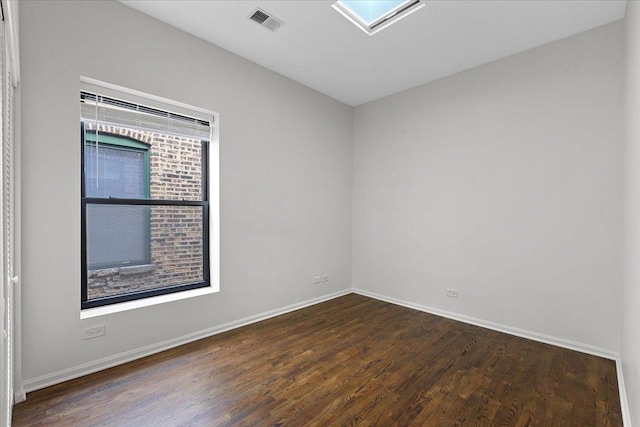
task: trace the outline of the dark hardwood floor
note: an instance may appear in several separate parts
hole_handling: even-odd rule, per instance
[[[26,401],[14,406],[14,426],[222,426],[303,425],[460,426],[622,426],[615,365],[612,361],[484,329],[357,295],[349,295],[215,336],[117,367],[31,393]]]

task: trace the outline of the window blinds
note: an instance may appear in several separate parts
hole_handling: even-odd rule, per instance
[[[3,226],[0,235],[2,251],[2,265],[0,269],[2,277],[2,310],[2,340],[0,360],[2,361],[2,384],[0,390],[2,397],[2,422],[10,423],[13,400],[14,365],[14,307],[15,288],[19,278],[15,275],[15,204],[14,131],[14,97],[10,64],[8,56],[5,36],[6,22],[2,22],[0,29],[0,131],[1,139],[0,188],[1,196],[0,201],[2,221]]]
[[[89,91],[81,91],[81,119],[85,122],[131,128],[137,130],[169,134],[177,136],[210,141],[212,117],[207,120],[135,103]]]
[[[6,362],[8,366],[7,386],[9,394],[9,404],[13,403],[14,362],[15,330],[14,322],[15,318],[14,310],[15,306],[15,287],[19,281],[15,271],[15,187],[14,134],[14,89],[9,68],[5,62],[5,69],[3,79],[4,90],[3,99],[4,114],[2,159],[3,165],[3,210],[2,215],[4,228],[3,232],[4,248],[3,246],[5,268],[4,275],[7,282],[7,290],[6,299],[7,339],[8,353]]]
[[[2,137],[2,161],[0,164],[0,186],[1,190],[0,207],[3,222],[3,226],[0,235],[0,245],[2,252],[2,261],[0,264],[0,275],[2,279],[2,283],[0,283],[0,359],[1,373],[0,394],[1,398],[0,409],[0,422],[5,423],[10,422],[9,414],[12,402],[10,398],[10,387],[9,378],[13,372],[9,361],[11,358],[11,348],[9,343],[11,330],[9,325],[11,318],[9,315],[10,305],[10,273],[6,271],[7,262],[7,258],[5,234],[6,228],[5,224],[6,216],[6,187],[5,176],[7,172],[5,162],[5,146],[4,142],[5,130],[4,114],[5,104],[5,90],[4,79],[2,79],[0,85],[0,130]],[[0,25],[0,69],[2,72],[1,76],[4,77],[4,21]]]

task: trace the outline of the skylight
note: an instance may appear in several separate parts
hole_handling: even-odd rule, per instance
[[[426,5],[419,0],[338,0],[332,7],[368,34],[372,35]]]

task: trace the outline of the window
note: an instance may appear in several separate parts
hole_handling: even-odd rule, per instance
[[[423,7],[426,4],[418,0],[339,0],[331,6],[370,36],[374,34]]]
[[[81,308],[88,308],[199,288],[211,286],[211,266],[218,267],[217,199],[210,210],[210,193],[217,197],[217,190],[210,192],[210,147],[214,117],[197,110],[191,111],[182,106],[160,102],[155,97],[146,99],[136,92],[129,93],[85,83],[80,94],[81,124],[82,179],[81,183],[82,271]],[[211,245],[210,227],[214,223],[215,244]],[[217,270],[214,274],[216,287],[218,275]],[[214,170],[217,174],[217,155]]]

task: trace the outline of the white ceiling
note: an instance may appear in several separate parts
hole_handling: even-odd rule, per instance
[[[490,1],[476,0],[425,0],[426,6],[373,36],[369,36],[331,8],[332,0],[274,1],[120,0],[125,4],[343,102],[354,106],[425,83],[543,44],[623,18],[627,0],[539,0],[535,1],[513,0]],[[247,19],[257,6],[286,22],[277,32],[272,32]]]

